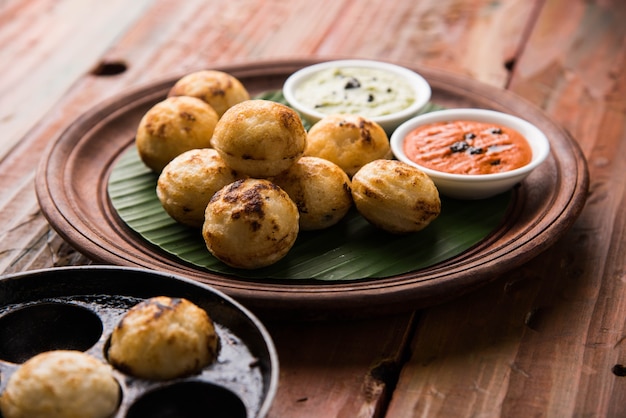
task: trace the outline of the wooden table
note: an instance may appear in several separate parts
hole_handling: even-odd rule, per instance
[[[576,140],[588,161],[590,184],[587,202],[576,222],[558,242],[528,262],[474,292],[427,309],[390,316],[348,321],[266,323],[277,345],[281,365],[280,384],[270,417],[494,417],[583,417],[626,416],[626,291],[626,211],[626,116],[626,5],[620,0],[370,0],[262,1],[84,0],[9,0],[0,2],[0,262],[0,273],[92,263],[55,234],[40,211],[34,188],[36,168],[47,146],[74,120],[95,105],[131,88],[202,68],[264,60],[345,57],[367,58],[422,65],[469,77],[491,86],[508,89],[544,110]]]

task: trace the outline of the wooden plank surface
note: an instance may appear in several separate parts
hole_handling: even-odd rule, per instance
[[[592,186],[587,207],[566,237],[542,255],[485,288],[449,303],[411,315],[352,322],[301,324],[268,323],[282,362],[280,387],[270,417],[541,416],[623,416],[626,355],[623,344],[626,298],[623,287],[626,247],[624,210],[626,141],[625,104],[625,6],[620,0],[425,0],[418,2],[410,0],[319,0],[314,8],[309,1],[252,0],[210,1],[141,0],[135,2],[82,0],[11,0],[0,4],[0,142],[0,272],[11,272],[52,266],[90,263],[52,232],[39,210],[33,184],[36,167],[48,144],[89,107],[135,86],[213,65],[282,58],[351,56],[423,64],[469,76],[495,86],[507,87],[544,109],[576,138],[590,163]],[[124,64],[126,71],[113,75],[88,73],[106,64]]]
[[[589,201],[579,220],[565,237],[550,250],[503,279],[472,295],[427,311],[423,317],[412,345],[413,355],[403,370],[387,416],[400,417],[411,411],[414,416],[618,416],[624,416],[624,377],[614,373],[625,362],[623,343],[625,307],[624,292],[624,221],[626,149],[625,98],[617,94],[625,88],[626,9],[617,10],[588,2],[548,1],[542,10],[522,54],[517,59],[510,87],[514,91],[539,105],[570,132],[588,154],[592,181]],[[453,322],[455,318],[466,318],[454,327],[440,327]],[[556,16],[569,24],[554,26]],[[596,239],[613,235],[611,239]]]
[[[404,351],[412,328],[413,317],[409,314],[363,321],[347,321],[300,323],[268,323],[269,330],[277,345],[281,367],[280,381],[277,398],[270,412],[270,417],[331,417],[360,418],[381,416],[390,394],[388,385],[395,382],[405,355]]]
[[[0,61],[2,65],[0,81],[0,121],[3,133],[0,159],[8,152],[46,112],[50,111],[58,100],[73,83],[87,72],[122,32],[140,16],[151,0],[138,0],[130,2],[119,0],[103,2],[76,0],[53,1],[42,0],[38,1],[8,1],[0,6],[0,46]]]

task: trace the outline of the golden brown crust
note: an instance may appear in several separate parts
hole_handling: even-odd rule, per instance
[[[0,400],[0,409],[4,418],[35,418],[39,417],[56,418],[103,418],[112,416],[117,409],[120,401],[120,389],[110,366],[83,352],[68,350],[55,350],[39,354],[22,364],[10,378]]]
[[[141,120],[137,130],[135,143],[141,159],[149,168],[158,173],[174,158],[182,153],[191,149],[211,147],[211,138],[218,120],[217,113],[207,104],[199,99],[185,96],[168,98],[158,103],[148,110]]]
[[[130,309],[112,332],[108,354],[109,360],[113,366],[133,376],[147,379],[162,380],[186,376],[198,372],[204,367],[216,360],[218,348],[218,338],[212,321],[205,310],[185,299],[161,296],[148,299]]]
[[[323,158],[333,162],[343,169],[350,177],[364,165],[376,159],[386,159],[392,156],[388,138],[382,127],[375,122],[361,116],[336,114],[327,116],[312,126],[308,133],[305,155]]]
[[[352,206],[352,197],[349,177],[342,169],[332,162],[316,157],[302,157],[293,165],[289,169],[271,180],[287,192],[298,208],[300,215],[300,230],[317,230],[329,227],[340,221],[346,214]]]
[[[157,181],[157,196],[166,212],[179,223],[194,227],[201,227],[204,221],[204,214],[206,206],[215,192],[240,178],[237,172],[227,166],[216,150],[208,148],[187,151],[173,159],[162,171]]]
[[[366,165],[352,177],[352,192],[354,201],[358,211],[372,224],[386,231],[400,234],[418,231],[424,228],[440,215],[441,205],[438,190],[430,178],[420,170],[405,163],[395,160],[376,160]]]
[[[301,120],[295,111],[284,105],[274,102],[263,100],[249,100],[231,107],[220,119],[215,129],[212,144],[229,166],[243,174],[259,178],[266,178],[276,175],[285,170],[301,157],[306,145],[306,132]]]
[[[236,104],[249,99],[250,97],[246,89],[240,81],[232,75],[216,70],[203,70],[188,74],[179,79],[169,91],[168,96],[189,96],[199,98],[212,106],[220,117],[224,114],[226,110]]]
[[[261,179],[245,179],[226,186],[215,194],[207,206],[203,228],[203,236],[208,249],[216,258],[233,267],[247,269],[252,269],[271,265],[284,257],[295,243],[299,230],[298,220],[299,216],[297,208],[286,192],[270,181]]]

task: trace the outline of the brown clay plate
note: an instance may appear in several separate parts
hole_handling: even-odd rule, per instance
[[[97,262],[126,266],[144,267],[178,274],[210,285],[237,299],[260,315],[282,317],[288,311],[291,318],[319,318],[339,316],[364,316],[410,310],[438,303],[476,288],[534,257],[553,243],[571,226],[584,205],[589,182],[586,161],[576,142],[538,108],[509,92],[465,78],[428,68],[411,66],[429,81],[433,90],[432,102],[447,107],[474,107],[498,110],[526,118],[545,132],[551,143],[551,156],[514,191],[512,207],[505,222],[487,238],[472,248],[445,261],[416,271],[373,280],[325,283],[253,280],[213,273],[186,263],[151,245],[124,224],[112,206],[107,192],[108,178],[116,160],[131,145],[139,120],[152,105],[163,99],[178,77],[151,84],[118,96],[98,106],[75,121],[49,148],[39,168],[36,179],[36,190],[43,213],[57,232],[78,250]],[[293,72],[316,61],[276,61],[219,67],[242,81],[252,95],[281,87],[285,79]]]

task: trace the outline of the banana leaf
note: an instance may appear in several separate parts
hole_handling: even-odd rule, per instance
[[[377,229],[366,221],[354,208],[335,226],[319,231],[301,231],[294,245],[286,257],[271,266],[254,270],[245,270],[231,268],[212,256],[206,247],[200,230],[184,226],[173,220],[163,209],[156,195],[156,184],[158,176],[147,168],[139,158],[136,148],[132,146],[122,155],[113,168],[108,185],[109,196],[113,206],[123,221],[149,243],[153,244],[180,260],[215,273],[255,280],[292,280],[339,281],[382,278],[419,270],[459,255],[485,239],[504,221],[511,197],[509,192],[487,199],[472,201],[450,199],[442,196],[442,210],[440,216],[422,231],[406,235],[393,235]],[[275,92],[268,92],[257,97],[283,102],[282,96]],[[436,109],[435,104],[428,109]]]

